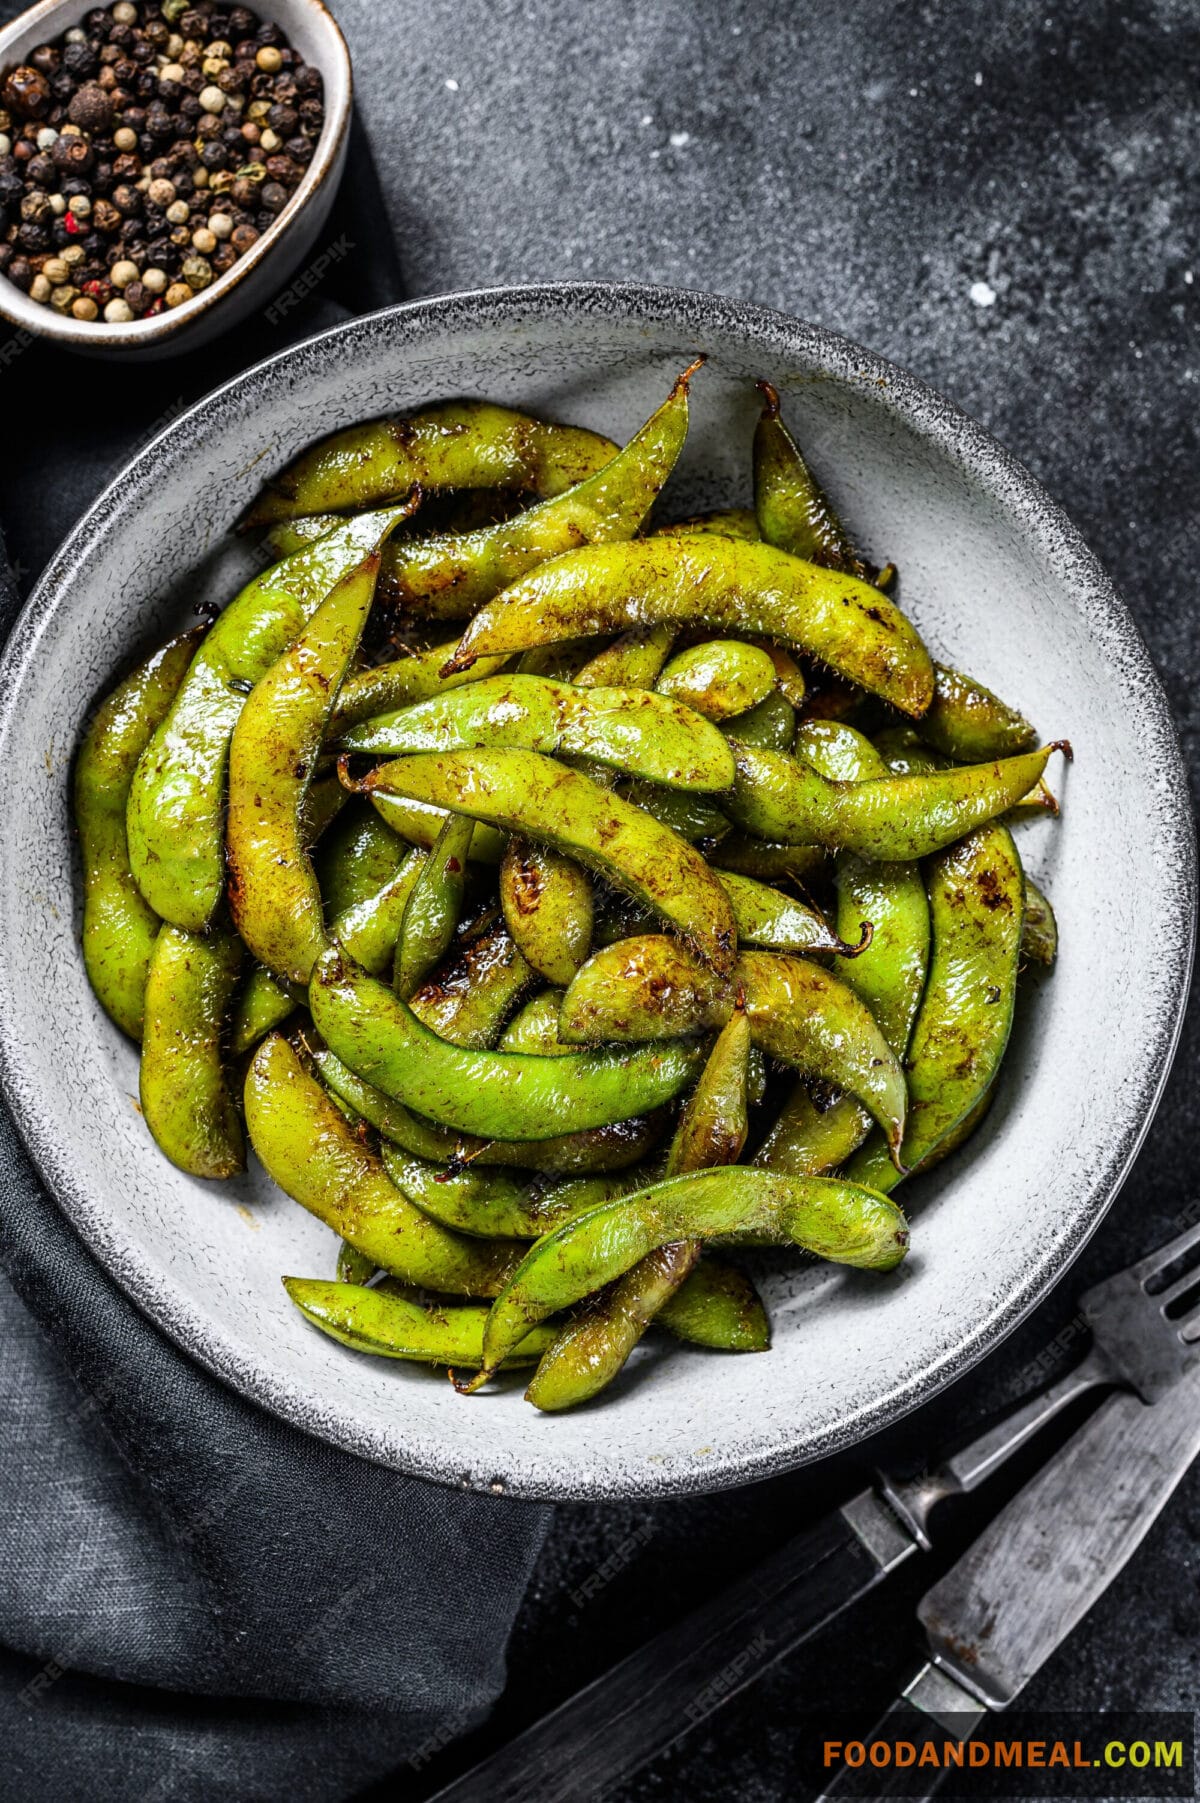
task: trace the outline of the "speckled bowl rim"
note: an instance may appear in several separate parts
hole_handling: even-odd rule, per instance
[[[837,334],[751,303],[690,290],[635,284],[568,283],[450,293],[386,308],[318,334],[270,357],[198,401],[129,461],[65,539],[24,606],[0,661],[0,732],[9,729],[23,672],[37,657],[40,634],[58,608],[69,603],[73,572],[86,557],[90,535],[124,509],[152,499],[159,446],[188,432],[197,420],[240,404],[280,365],[302,379],[305,363],[322,364],[399,325],[414,344],[447,325],[498,326],[569,312],[609,313],[687,333],[720,330],[752,336],[769,355],[816,364],[836,381],[876,382],[882,404],[919,430],[1017,521],[1063,584],[1086,601],[1090,629],[1109,658],[1120,663],[1131,711],[1162,783],[1165,867],[1176,875],[1161,952],[1174,981],[1151,1026],[1150,1051],[1109,1116],[1104,1162],[1058,1237],[1029,1264],[1022,1283],[903,1385],[799,1445],[776,1430],[753,1448],[714,1456],[701,1468],[628,1469],[617,1487],[608,1472],[581,1466],[566,1480],[509,1468],[499,1484],[509,1495],[566,1500],[694,1493],[732,1487],[824,1458],[891,1424],[970,1369],[1012,1331],[1068,1269],[1111,1205],[1147,1134],[1178,1044],[1192,969],[1196,905],[1196,848],[1185,766],[1162,686],[1139,633],[1113,585],[1066,515],[1029,472],[975,421],[913,376]],[[311,1401],[293,1383],[270,1377],[124,1239],[116,1279],[135,1303],[191,1356],[246,1397],[297,1427],[374,1461],[444,1484],[462,1487],[462,1454],[448,1444],[380,1445],[374,1434],[330,1408],[315,1423]],[[102,1264],[112,1270],[111,1228],[44,1127],[38,1100],[11,1056],[20,976],[8,968],[0,946],[0,1084],[28,1150],[65,1212]]]
[[[339,24],[322,0],[295,0],[320,19],[329,39],[337,70],[322,66],[327,102],[331,86],[337,98],[336,108],[328,111],[312,158],[302,180],[275,221],[243,257],[190,303],[149,320],[138,320],[126,326],[103,325],[64,318],[29,298],[0,274],[0,316],[18,329],[54,343],[95,354],[144,351],[192,328],[234,291],[281,244],[310,201],[336,173],[353,114],[353,75],[349,50]],[[85,0],[41,0],[0,27],[0,67],[10,45],[38,20],[78,9],[80,20],[88,9]]]

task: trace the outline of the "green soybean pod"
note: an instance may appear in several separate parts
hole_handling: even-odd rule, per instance
[[[280,982],[265,966],[253,965],[235,1002],[230,1038],[230,1054],[236,1060],[252,1049],[270,1032],[288,1020],[304,1000],[303,990],[289,983]]]
[[[392,991],[349,962],[336,946],[318,961],[308,995],[314,1022],[330,1048],[351,1070],[410,1108],[436,1122],[486,1139],[537,1140],[629,1120],[671,1101],[685,1086],[698,1062],[696,1047],[665,1045],[582,1054],[557,1059],[456,1047],[430,1031]]]
[[[543,991],[526,1002],[505,1030],[500,1041],[501,1050],[547,1056],[560,1056],[572,1054],[576,1048],[559,1040],[558,1035],[559,1010],[564,992],[562,988],[552,988]]]
[[[1022,957],[1050,968],[1056,960],[1058,945],[1058,929],[1053,907],[1044,893],[1026,873],[1025,878],[1025,899],[1022,944]]]
[[[305,451],[267,484],[242,520],[247,529],[310,514],[359,510],[380,505],[415,488],[430,491],[493,487],[527,489],[546,495],[558,494],[603,467],[616,454],[617,446],[587,429],[553,424],[484,400],[441,402],[409,416],[387,418],[346,427]]]
[[[761,537],[754,511],[749,509],[717,509],[694,515],[658,528],[661,536],[701,535],[715,535],[753,541]]]
[[[407,1000],[415,1016],[442,1039],[458,1046],[486,1049],[494,1046],[510,1014],[535,980],[533,971],[503,924],[495,923],[457,949],[448,963],[434,972],[430,979]]]
[[[686,936],[704,960],[727,973],[735,956],[736,928],[728,898],[702,857],[675,833],[578,772],[533,751],[492,751],[417,754],[379,767],[364,780],[365,792],[398,794],[466,814],[489,825],[527,834],[614,878]]]
[[[747,833],[730,832],[709,850],[710,861],[719,874],[729,872],[770,883],[789,878],[802,884],[823,876],[829,861],[828,851],[823,846],[766,840]]]
[[[779,690],[773,689],[761,702],[744,713],[725,721],[724,729],[728,736],[743,744],[764,747],[770,750],[787,751],[791,750],[796,728],[795,708]]]
[[[652,691],[617,688],[580,688],[544,677],[516,673],[494,677],[350,728],[341,741],[342,750],[394,757],[411,753],[479,749],[508,749],[593,760],[625,774],[668,786],[696,790],[726,791],[733,781],[733,760],[722,735],[688,706]]]
[[[855,783],[830,781],[810,766],[783,754],[734,743],[737,781],[722,806],[738,826],[770,840],[810,841],[879,861],[910,861],[935,853],[978,826],[1006,812],[1039,782],[1052,750],[1071,750],[1065,741],[1057,741],[1036,751],[985,765],[969,765],[906,775],[890,775]]]
[[[484,680],[502,671],[508,658],[482,659],[468,671],[445,677],[439,672],[452,655],[457,641],[451,641],[350,674],[342,687],[330,726],[330,739],[335,742],[350,727],[363,720],[401,709],[472,682]]]
[[[303,802],[339,685],[355,653],[372,602],[379,565],[379,553],[374,551],[337,583],[295,641],[258,682],[239,715],[230,741],[228,817],[226,835],[230,906],[238,932],[255,957],[285,983],[307,984],[315,959],[326,943],[322,897],[304,833]]]
[[[462,910],[468,853],[474,824],[463,816],[448,817],[429,856],[423,860],[407,893],[396,946],[393,981],[397,994],[408,1001],[431,970],[445,954],[452,941]]]
[[[82,942],[85,967],[94,992],[111,1019],[134,1040],[141,1040],[146,977],[160,921],[137,888],[130,866],[126,827],[127,796],[139,758],[166,714],[202,637],[202,628],[180,636],[145,660],[101,703],[85,735],[76,760],[73,785],[74,816],[80,842],[84,881]]]
[[[500,865],[500,901],[508,929],[531,968],[551,984],[565,986],[590,953],[593,922],[593,884],[586,871],[572,858],[513,834]]]
[[[841,1168],[861,1146],[872,1128],[871,1117],[855,1098],[824,1083],[799,1079],[751,1161],[757,1167],[796,1177],[821,1176]]]
[[[843,525],[808,466],[781,417],[780,398],[774,386],[762,380],[757,385],[765,403],[755,432],[753,449],[755,512],[758,527],[764,540],[820,565],[869,579],[871,572],[863,559],[858,556]]]
[[[887,1198],[861,1187],[828,1179],[793,1179],[741,1166],[674,1177],[639,1193],[593,1209],[535,1243],[493,1305],[485,1331],[483,1366],[464,1390],[476,1390],[534,1325],[619,1277],[659,1247],[686,1239],[745,1238],[800,1246],[825,1258],[863,1268],[890,1270],[905,1256],[909,1238],[903,1215]]]
[[[373,1260],[344,1241],[339,1245],[336,1269],[337,1281],[343,1284],[367,1285],[375,1275],[378,1269]]]
[[[203,931],[214,914],[224,888],[224,800],[230,740],[247,695],[292,643],[335,585],[380,546],[408,509],[401,507],[355,518],[259,575],[232,601],[207,632],[168,713],[140,759],[130,790],[127,821],[131,866],[141,892],[154,910],[173,924],[192,931]]]
[[[282,1036],[272,1035],[258,1048],[247,1074],[245,1090],[246,1123],[251,1143],[270,1176],[292,1198],[378,1266],[412,1283],[450,1294],[493,1296],[515,1263],[510,1247],[461,1238],[430,1220],[393,1186],[381,1163]]]
[[[775,687],[775,670],[768,652],[741,640],[711,640],[684,649],[669,661],[655,685],[658,691],[684,703],[711,721],[722,722],[746,713],[765,700]]]
[[[372,805],[386,823],[402,838],[415,847],[431,851],[448,815],[448,810],[423,802],[376,791],[370,797]],[[507,842],[506,835],[489,826],[477,822],[471,843],[469,855],[472,860],[484,864],[498,865],[501,860]]]
[[[928,745],[957,763],[987,762],[1034,750],[1039,742],[1035,728],[1023,717],[973,678],[941,665],[935,665],[934,700],[921,722],[920,736]]]
[[[191,1175],[208,1178],[227,1178],[245,1167],[244,1139],[235,1101],[227,1082],[221,1052],[223,1034],[243,958],[242,944],[233,933],[214,931],[202,937],[164,924],[153,946],[145,992],[145,1017],[140,1076],[140,1106],[147,1125],[158,1146],[173,1163]]]
[[[380,889],[395,875],[411,849],[390,829],[377,811],[357,797],[347,797],[347,806],[320,841],[312,855],[326,918],[330,923]]]
[[[900,1169],[887,1168],[881,1146],[865,1145],[848,1167],[855,1180],[875,1181],[890,1190],[904,1171],[922,1163],[976,1106],[994,1082],[1011,1030],[1021,953],[1025,885],[1022,867],[1010,832],[997,822],[976,831],[929,861],[925,872],[932,926],[932,951],[927,986],[913,1031],[907,1062],[910,1110],[900,1153]]]
[[[575,684],[579,687],[610,686],[639,689],[652,689],[663,669],[676,636],[676,630],[668,625],[631,628],[594,656],[575,675]]]
[[[470,1369],[481,1363],[483,1334],[488,1312],[482,1305],[421,1302],[378,1287],[369,1288],[350,1282],[285,1277],[282,1281],[291,1301],[311,1324],[354,1351],[435,1366]],[[506,1366],[534,1363],[553,1335],[553,1327],[539,1326],[506,1359]]]
[[[667,1159],[665,1177],[716,1166],[735,1164],[740,1157],[749,1131],[748,1090],[752,1042],[750,1021],[743,1007],[735,1006],[734,1012],[718,1034],[698,1082],[681,1115]]]
[[[769,545],[715,536],[694,535],[613,545],[591,545],[564,554],[509,587],[473,616],[446,671],[467,669],[479,656],[518,652],[538,644],[642,625],[695,625],[772,637],[811,655],[905,713],[919,718],[933,698],[933,671],[929,656],[913,626],[888,598],[860,579],[805,562]]]

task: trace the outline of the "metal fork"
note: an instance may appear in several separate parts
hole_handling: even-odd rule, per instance
[[[878,1488],[924,1549],[931,1550],[927,1527],[929,1513],[942,1499],[974,1490],[1050,1420],[1091,1388],[1120,1385],[1134,1389],[1148,1404],[1157,1401],[1200,1357],[1200,1206],[1192,1205],[1198,1218],[1171,1241],[1123,1271],[1095,1285],[1080,1297],[1080,1312],[1092,1335],[1091,1350],[1067,1375],[1020,1406],[932,1471],[907,1481],[882,1473]]]

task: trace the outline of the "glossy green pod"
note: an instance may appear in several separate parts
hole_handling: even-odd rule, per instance
[[[853,1097],[827,1085],[799,1079],[751,1161],[756,1167],[791,1176],[820,1176],[839,1169],[864,1142],[872,1128],[871,1116]]]
[[[201,937],[164,924],[154,944],[147,977],[139,1093],[142,1115],[158,1146],[173,1163],[193,1176],[217,1179],[232,1176],[245,1166],[244,1140],[236,1103],[228,1084],[222,1059],[222,1040],[243,958],[243,949],[235,934],[217,931]]]
[[[822,1257],[861,1268],[890,1270],[904,1257],[909,1239],[903,1215],[888,1199],[863,1188],[827,1179],[795,1179],[742,1167],[679,1176],[592,1210],[536,1242],[492,1307],[485,1332],[484,1365],[466,1389],[478,1388],[534,1325],[617,1278],[657,1248],[681,1240],[744,1237],[800,1246]]]
[[[565,986],[588,955],[591,945],[594,907],[592,878],[575,860],[514,833],[501,862],[499,881],[500,902],[508,929],[532,969],[551,984]]]
[[[390,828],[411,845],[431,851],[446,820],[448,810],[418,801],[377,791],[370,796],[372,805]],[[507,841],[506,835],[489,826],[477,822],[469,853],[472,862],[495,865],[501,861]]]
[[[806,960],[773,953],[746,951],[739,957],[731,979],[719,980],[666,936],[646,935],[596,951],[569,986],[560,1010],[560,1036],[571,1043],[640,1043],[718,1029],[729,1019],[740,991],[755,1042],[766,1054],[854,1095],[883,1127],[891,1145],[898,1145],[905,1116],[905,1087],[902,1069],[870,1012],[844,982]]]
[[[251,1050],[270,1032],[288,1020],[304,1000],[304,991],[289,983],[282,983],[262,965],[253,965],[236,1000],[230,1034],[230,1053],[235,1060]]]
[[[436,1366],[470,1369],[481,1363],[483,1333],[488,1311],[481,1305],[421,1302],[386,1291],[345,1282],[287,1277],[282,1280],[291,1300],[310,1323],[354,1351]],[[539,1326],[509,1355],[506,1365],[534,1363],[554,1335],[550,1326]]]
[[[313,851],[313,858],[326,918],[330,923],[379,889],[394,876],[408,855],[411,848],[389,828],[377,811],[359,798],[347,797],[347,805]]]
[[[339,1246],[336,1267],[336,1280],[343,1284],[366,1285],[376,1275],[378,1268],[373,1260],[344,1241]]]
[[[366,793],[391,793],[461,812],[490,825],[525,834],[566,853],[621,884],[688,938],[699,956],[718,970],[728,972],[735,954],[736,928],[728,898],[702,857],[672,831],[579,773],[533,751],[479,751],[419,754],[384,765],[363,780]]]
[[[737,778],[733,789],[722,805],[737,825],[768,840],[809,841],[879,861],[909,861],[933,854],[985,822],[1004,813],[1039,781],[1052,750],[1067,748],[1058,741],[1035,752],[989,764],[963,766],[911,775],[893,775],[855,783],[829,781],[810,766],[783,754],[734,744]]]
[[[837,927],[848,938],[867,919],[874,925],[871,943],[860,957],[839,963],[839,974],[869,1007],[899,1058],[905,1055],[927,976],[930,935],[929,911],[924,882],[917,864],[904,862],[877,863],[851,852],[840,854],[837,864]],[[797,754],[826,778],[854,782],[878,779],[888,774],[888,765],[866,738],[841,723],[822,721],[806,724],[797,735]]]
[[[1058,932],[1057,921],[1051,903],[1042,890],[1025,874],[1025,899],[1022,944],[1022,958],[1049,967],[1055,963],[1058,947]]]
[[[239,715],[230,740],[228,812],[226,838],[230,906],[236,928],[254,957],[283,981],[306,985],[314,962],[326,943],[322,896],[304,833],[303,803],[337,691],[359,643],[375,591],[380,556],[374,551],[337,583],[300,634],[257,683]]]
[[[596,1174],[622,1171],[638,1163],[658,1144],[663,1132],[663,1112],[636,1117],[589,1130],[532,1141],[513,1141],[474,1137],[434,1125],[355,1074],[326,1047],[318,1044],[312,1051],[313,1062],[328,1090],[396,1146],[443,1168],[457,1168],[465,1162],[520,1168],[540,1172],[546,1177],[591,1177]]]
[[[483,400],[441,402],[409,416],[395,416],[346,427],[306,450],[266,485],[243,518],[244,527],[256,527],[311,514],[357,510],[378,506],[415,488],[427,491],[513,487],[544,495],[559,494],[605,466],[618,452],[614,443],[586,429],[555,424]]]
[[[764,700],[775,688],[775,669],[767,652],[742,640],[710,640],[687,648],[671,659],[656,683],[658,692],[675,698],[715,723],[743,714]]]
[[[588,758],[625,774],[668,786],[722,792],[733,784],[733,759],[721,734],[688,706],[652,691],[601,687],[581,688],[535,676],[515,674],[497,676],[350,728],[341,741],[342,750],[392,757],[421,752],[475,749],[513,749],[571,758]]]
[[[770,883],[787,878],[802,884],[824,876],[829,862],[829,852],[821,846],[766,840],[747,833],[729,832],[709,852],[709,860],[719,873],[730,872]]]
[[[933,702],[921,722],[920,736],[927,744],[956,763],[986,762],[1035,750],[1038,743],[1037,731],[1025,718],[968,675],[937,664]]]
[[[808,466],[781,416],[779,395],[771,384],[761,380],[757,385],[765,403],[752,442],[756,523],[764,540],[812,562],[869,579],[871,571],[856,552],[846,530]]]
[[[259,575],[240,592],[209,629],[165,719],[142,755],[130,790],[127,819],[131,865],[140,890],[157,914],[192,932],[205,929],[222,896],[224,881],[224,803],[230,739],[248,694],[296,638],[336,584],[379,547],[408,510],[402,506],[355,518]]]
[[[746,712],[726,721],[723,729],[729,738],[743,744],[762,747],[769,750],[790,751],[796,730],[796,715],[794,707],[779,690],[774,689],[765,699]]]
[[[463,943],[407,1001],[418,1020],[443,1040],[462,1047],[485,1049],[494,1046],[509,1016],[535,981],[534,973],[502,922],[496,922]]]
[[[133,671],[100,705],[80,746],[73,777],[74,819],[80,842],[84,894],[82,944],[85,967],[94,992],[111,1019],[133,1039],[141,1041],[146,978],[160,921],[140,892],[131,872],[126,829],[126,803],[137,762],[169,709],[203,634],[199,629],[172,640]]]
[[[508,658],[482,659],[468,671],[445,677],[439,673],[454,651],[455,640],[353,673],[343,684],[330,726],[331,742],[358,722],[402,709],[472,682],[484,680],[500,672]]]
[[[702,841],[714,843],[728,834],[730,825],[714,797],[637,781],[626,781],[619,786],[618,793],[661,825],[690,844]]]
[[[855,942],[841,939],[815,906],[735,871],[717,871],[733,908],[740,946],[799,953],[831,952],[849,959],[858,957],[871,944],[872,925],[860,918]],[[594,937],[597,947],[656,930],[651,914],[612,890],[606,892],[596,915]]]
[[[995,822],[975,832],[932,859],[925,870],[932,926],[932,951],[926,991],[915,1023],[907,1061],[910,1109],[899,1160],[902,1168],[912,1168],[924,1161],[978,1103],[994,1081],[1009,1038],[1020,965],[1025,890],[1022,866],[1010,832]],[[878,1181],[890,1190],[900,1174],[887,1166],[882,1147],[870,1142],[847,1167],[858,1181]]]
[[[302,827],[306,844],[314,848],[339,817],[350,798],[342,786],[335,769],[326,774],[316,777],[310,784],[305,794],[302,806]]]
[[[636,533],[672,470],[687,434],[689,369],[675,383],[668,398],[620,452],[573,487],[509,519],[470,531],[406,537],[389,547],[381,579],[381,599],[410,616],[462,620],[539,565],[580,545],[626,541]]]
[[[645,539],[628,545],[595,545],[567,553],[514,584],[478,612],[466,630],[448,669],[465,669],[480,655],[496,655],[566,638],[651,624],[697,624],[720,630],[769,635],[811,655],[909,715],[921,716],[933,698],[933,665],[914,627],[884,595],[859,579],[810,564],[768,545],[714,536]]]
[[[368,1082],[439,1124],[481,1137],[532,1141],[630,1119],[670,1101],[684,1088],[701,1059],[696,1047],[683,1044],[612,1050],[556,1059],[460,1048],[434,1035],[392,991],[349,962],[335,946],[318,961],[308,995],[314,1022],[333,1053]]]
[[[301,1061],[293,1047],[279,1035],[272,1035],[258,1048],[245,1079],[245,1113],[250,1142],[271,1177],[289,1195],[377,1265],[409,1282],[446,1294],[492,1295],[501,1287],[514,1262],[511,1247],[462,1238],[430,1220],[393,1186],[380,1161]]]
[[[428,857],[423,860],[407,893],[395,950],[393,982],[397,994],[407,1001],[450,947],[462,910],[468,853],[474,824],[464,817],[449,815]]]
[[[676,636],[676,630],[667,624],[632,628],[618,637],[589,660],[575,675],[575,684],[580,687],[615,687],[645,689],[653,688],[667,660]]]
[[[732,1352],[756,1352],[770,1349],[770,1318],[752,1281],[737,1267],[712,1252],[706,1254],[679,1288],[663,1301],[656,1314],[656,1323],[684,1341],[713,1350]]]
[[[474,1162],[459,1170],[450,1170],[385,1143],[382,1148],[383,1163],[394,1184],[429,1217],[461,1233],[488,1238],[533,1240],[588,1209],[636,1189],[646,1178],[635,1172],[577,1178],[562,1182],[529,1181],[526,1172],[516,1176],[494,1166]]]
[[[664,1177],[671,1177],[687,1172],[736,1163],[740,1157],[749,1132],[748,1089],[752,1045],[750,1020],[744,1009],[736,1008],[717,1036],[697,1084],[681,1114],[668,1155]]]
[[[710,510],[658,528],[661,536],[701,535],[712,534],[746,540],[758,540],[761,536],[753,509],[734,509]]]
[[[558,1040],[559,1011],[564,989],[551,987],[527,1001],[505,1030],[500,1041],[500,1050],[555,1057],[572,1054],[577,1048]]]

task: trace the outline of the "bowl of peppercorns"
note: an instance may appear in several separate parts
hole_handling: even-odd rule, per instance
[[[311,251],[329,213],[346,154],[352,94],[349,54],[339,28],[320,0],[266,0],[253,8],[214,0],[125,0],[84,10],[77,0],[44,0],[0,30],[0,315],[18,328],[85,352],[159,356],[193,348],[267,303]]]

